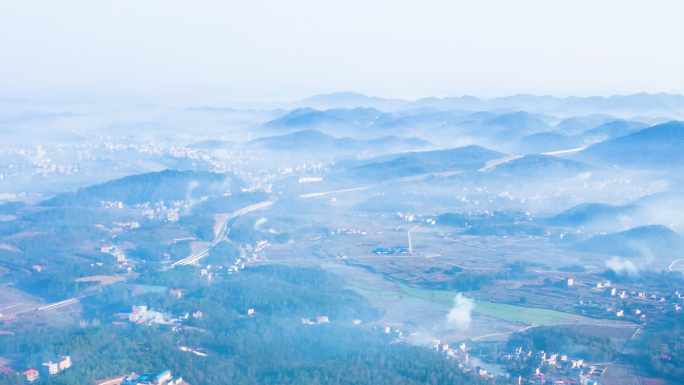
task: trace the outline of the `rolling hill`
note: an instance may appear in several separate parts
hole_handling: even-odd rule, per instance
[[[305,130],[288,134],[259,138],[246,143],[243,148],[251,150],[261,150],[289,152],[295,155],[300,154],[310,154],[343,155],[354,156],[361,152],[367,152],[375,154],[384,154],[423,149],[430,146],[430,142],[413,137],[407,138],[401,138],[394,135],[386,136],[368,141],[349,138],[336,138],[316,130]]]
[[[633,122],[621,120],[616,120],[618,121],[609,122],[592,129],[586,131],[582,133],[582,137],[589,138],[594,137],[612,139],[628,135],[648,127],[648,125],[640,122]]]
[[[245,186],[242,181],[231,175],[206,172],[166,170],[165,171],[134,175],[114,180],[101,184],[79,189],[77,192],[63,193],[40,203],[41,206],[58,206],[100,207],[102,201],[119,201],[127,205],[141,204],[147,202],[182,200],[220,194],[228,190],[235,191]]]
[[[603,114],[593,114],[588,116],[577,116],[565,119],[556,125],[556,129],[557,129],[568,135],[575,135],[597,127],[608,122],[616,120],[614,116]]]
[[[344,128],[349,129],[356,129],[368,126],[385,113],[374,108],[362,108],[358,107],[353,109],[341,108],[332,109],[321,111],[308,108],[297,109],[280,118],[265,123],[260,126],[262,130],[283,132],[281,131],[309,129],[322,129],[329,128],[340,129]]]
[[[351,168],[337,176],[341,177],[369,181],[384,181],[399,178],[434,173],[467,170],[476,170],[484,166],[487,161],[500,158],[506,155],[479,146],[471,145],[447,150],[416,152],[387,161],[371,163]]]
[[[639,227],[618,233],[595,236],[585,241],[576,244],[572,247],[577,250],[602,254],[625,256],[626,257],[649,257],[660,259],[670,259],[681,258],[684,254],[684,238],[667,227],[656,225]]]
[[[684,123],[677,121],[657,125],[625,136],[595,144],[577,154],[576,158],[585,161],[623,166],[640,167],[655,167],[680,165],[684,163]]]
[[[526,136],[520,139],[519,146],[522,151],[527,154],[534,153],[558,151],[574,149],[582,146],[583,142],[581,138],[574,136],[568,136],[554,132],[542,132]]]
[[[554,226],[569,227],[576,228],[582,226],[593,231],[607,232],[618,231],[627,227],[635,227],[658,224],[667,225],[680,230],[684,224],[684,219],[678,209],[684,205],[684,193],[674,190],[644,196],[636,201],[621,205],[613,205],[598,203],[582,203],[548,219],[542,220],[543,223]]]
[[[518,177],[550,178],[555,177],[572,177],[578,174],[590,171],[596,167],[580,162],[548,155],[526,155],[526,156],[503,163],[497,165],[491,169],[491,173],[503,175],[510,175]]]
[[[245,144],[245,149],[256,150],[287,151],[314,151],[319,152],[336,151],[356,151],[365,147],[366,142],[350,138],[337,138],[323,133],[317,130],[305,130],[289,134],[265,137],[253,140]]]
[[[635,207],[631,205],[619,206],[615,206],[606,204],[594,203],[582,203],[567,210],[551,218],[545,220],[545,223],[555,226],[575,227],[588,225],[600,222],[616,222],[618,216],[628,214],[634,211]]]
[[[551,130],[549,124],[540,117],[523,111],[513,112],[515,113],[504,114],[488,120],[483,123],[483,126],[488,129],[498,131],[509,130],[523,135]]]

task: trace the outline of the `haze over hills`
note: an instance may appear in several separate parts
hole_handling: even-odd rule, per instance
[[[574,227],[585,226],[593,224],[607,223],[614,223],[620,215],[626,215],[634,211],[635,207],[633,205],[615,206],[607,204],[593,203],[582,203],[567,210],[553,217],[546,220],[546,223],[557,226]]]
[[[465,1],[413,2],[231,1],[171,2],[0,2],[0,225],[0,385],[669,385],[684,382],[684,98],[683,1]]]
[[[584,228],[591,231],[612,232],[620,229],[657,224],[667,225],[682,232],[684,221],[680,209],[684,204],[684,194],[680,191],[667,191],[660,193],[647,195],[635,201],[621,205],[613,205],[601,203],[582,203],[543,221],[545,223],[556,226],[575,228]]]
[[[582,137],[587,138],[593,138],[597,137],[601,139],[613,139],[631,134],[632,133],[639,131],[648,127],[647,124],[640,122],[633,122],[621,120],[617,120],[602,124],[602,125],[586,131],[582,133]]]
[[[307,107],[292,111],[284,117],[261,124],[259,133],[268,135],[316,130],[335,137],[350,136],[358,139],[371,140],[390,135],[401,137],[419,137],[435,143],[441,143],[443,148],[474,144],[504,152],[516,154],[538,153],[574,149],[599,141],[629,134],[648,124],[634,121],[624,121],[610,115],[598,114],[561,120],[554,116],[523,111],[509,112],[500,110],[471,112],[464,110],[452,110],[442,111],[432,108],[413,109],[411,113],[398,112],[386,113],[374,108],[339,108],[319,111]]]
[[[603,235],[596,235],[592,238],[577,244],[573,247],[577,250],[596,253],[629,257],[636,257],[662,259],[670,259],[681,258],[684,254],[684,238],[667,227],[658,225],[639,227],[618,233]]]
[[[567,135],[577,135],[606,123],[617,120],[615,116],[604,114],[592,114],[587,116],[576,116],[564,119],[556,125],[556,129]]]
[[[684,178],[653,160],[679,154],[679,129],[651,126],[671,104],[632,113],[567,110],[573,102],[622,105],[630,100],[539,97],[524,94],[488,101],[475,98],[428,98],[415,102],[341,94],[340,98],[318,97],[306,101],[319,106],[274,111],[203,108],[169,111],[156,107],[141,107],[135,116],[112,113],[105,118],[84,108],[64,115],[57,110],[0,120],[13,136],[26,136],[21,129],[39,127],[50,134],[23,140],[29,145],[6,144],[0,151],[6,166],[0,165],[0,196],[8,204],[0,205],[0,279],[51,302],[86,295],[84,306],[98,295],[77,279],[103,275],[128,279],[110,286],[123,293],[132,285],[179,288],[187,295],[160,309],[171,314],[188,306],[206,313],[203,319],[180,321],[185,326],[220,331],[226,317],[204,303],[206,293],[235,283],[259,265],[321,260],[352,281],[351,287],[401,282],[393,305],[403,309],[374,324],[366,317],[356,326],[348,319],[313,325],[300,324],[301,317],[322,316],[308,313],[279,321],[308,335],[314,329],[330,341],[337,341],[325,326],[378,331],[390,320],[409,336],[429,329],[445,341],[459,341],[520,326],[520,319],[505,320],[508,314],[527,314],[527,301],[539,312],[562,310],[564,316],[585,317],[577,296],[601,303],[601,312],[591,315],[613,323],[611,298],[580,285],[570,288],[553,274],[540,281],[543,272],[569,268],[581,283],[603,280],[606,265],[615,257],[640,259],[661,271],[679,259],[682,244],[684,195],[678,194]],[[453,306],[454,292],[481,298],[486,319],[475,314],[472,328],[456,332],[443,324],[444,306]],[[255,306],[245,302],[236,312],[231,332],[260,336],[240,326],[256,322],[269,331],[273,321],[257,308],[251,317],[242,315]],[[427,317],[414,317],[408,291],[438,301]],[[630,159],[618,167],[602,158],[583,158],[593,151]],[[124,309],[144,302],[137,295],[128,302],[107,303],[108,309]],[[667,292],[665,284],[655,279],[653,285],[634,291]],[[199,265],[167,267],[199,254]],[[116,247],[128,261],[99,248],[104,244]],[[590,152],[546,154],[592,145]],[[400,339],[399,333],[378,333],[388,342]],[[235,356],[212,351],[220,363]],[[411,255],[406,252],[407,231],[411,229]],[[485,313],[495,306],[508,306],[492,316]],[[283,295],[296,302],[307,300],[289,292]],[[244,211],[254,204],[273,202],[254,211]],[[133,206],[150,202],[154,212]],[[216,345],[208,334],[203,347]],[[105,325],[114,318],[101,312]],[[526,323],[539,323],[538,313]],[[648,317],[668,317],[659,311]],[[385,301],[375,301],[385,311]]]
[[[332,108],[259,111],[207,108],[168,112],[154,107],[137,116],[114,117],[81,133],[72,132],[54,144],[38,134],[29,146],[6,145],[0,152],[6,166],[0,165],[0,199],[9,203],[0,206],[0,281],[13,283],[6,288],[42,298],[21,301],[32,309],[50,305],[37,302],[73,299],[86,309],[69,315],[82,320],[82,314],[98,314],[102,323],[127,337],[142,324],[119,325],[117,310],[145,304],[166,315],[200,310],[205,315],[172,322],[186,331],[176,334],[172,326],[147,329],[154,337],[139,336],[144,343],[165,339],[183,363],[189,355],[177,346],[198,346],[221,368],[198,361],[181,370],[198,384],[230,382],[224,369],[237,368],[246,356],[263,358],[262,339],[288,329],[297,335],[287,342],[306,354],[323,339],[333,344],[317,350],[338,354],[340,333],[364,330],[379,338],[375,358],[398,346],[411,346],[476,382],[489,380],[463,372],[455,362],[411,339],[427,330],[453,347],[465,340],[469,349],[479,349],[475,337],[508,332],[524,324],[555,323],[571,319],[607,322],[618,322],[613,297],[588,287],[590,282],[602,282],[615,255],[662,271],[681,260],[684,241],[675,231],[684,231],[684,195],[676,193],[684,183],[680,174],[637,157],[621,166],[561,151],[588,146],[621,146],[621,154],[678,155],[677,129],[649,126],[660,117],[621,119],[620,115],[552,112],[582,98],[558,98],[521,95],[489,101],[472,98],[429,98],[390,110],[403,101],[344,94],[307,100]],[[44,124],[46,130],[92,118],[88,113],[3,121],[15,136],[25,124]],[[456,330],[444,321],[457,305],[456,292],[472,303],[472,326]],[[672,273],[630,288],[634,291],[665,293],[683,285]],[[328,304],[345,307],[349,298],[366,298],[379,308],[366,313],[330,313]],[[273,283],[294,276],[278,298],[268,298]],[[557,278],[557,270],[573,272],[578,286]],[[330,274],[320,275],[325,268],[351,282],[335,286]],[[654,311],[647,316],[665,323],[672,314]],[[625,313],[645,302],[626,298]],[[373,293],[389,291],[394,299],[390,305]],[[259,366],[275,377],[283,366]],[[79,357],[80,374],[95,372]],[[306,306],[312,297],[322,293],[316,309]],[[483,348],[507,348],[498,342],[484,341]],[[105,285],[90,280],[109,276],[115,282]],[[295,289],[314,276],[310,291]],[[579,298],[592,300],[597,306],[578,306]],[[0,290],[0,308],[12,308]],[[425,312],[415,312],[416,297],[425,305]],[[152,288],[156,293],[137,294],[138,287]],[[254,288],[265,296],[252,303]],[[243,366],[248,379],[255,361]],[[314,268],[284,267],[293,264],[313,264]],[[249,293],[235,304],[233,293]],[[253,343],[242,343],[235,335],[248,336]],[[21,336],[0,333],[2,341]],[[467,383],[451,375],[447,382]],[[644,320],[628,313],[635,325]],[[34,195],[22,195],[16,184]],[[49,313],[31,310],[30,317]],[[611,148],[598,154],[619,154]],[[216,335],[233,336],[216,342]],[[77,330],[96,330],[98,324]],[[362,338],[359,349],[369,346]]]
[[[503,175],[510,175],[522,178],[562,178],[573,177],[581,173],[585,173],[596,169],[594,166],[580,162],[548,155],[528,155],[515,159],[497,165],[491,168],[489,172]]]
[[[323,133],[317,130],[304,130],[282,135],[263,137],[245,143],[243,148],[249,150],[263,150],[305,154],[333,155],[345,157],[357,157],[359,153],[366,152],[377,155],[401,152],[412,150],[420,150],[430,146],[430,142],[416,138],[400,138],[394,135],[386,136],[367,141],[347,137],[337,138]]]
[[[335,93],[318,95],[296,102],[292,105],[299,108],[308,107],[319,109],[364,107],[362,108],[376,108],[383,111],[394,112],[407,109],[420,108],[435,108],[441,110],[449,110],[456,109],[474,111],[491,111],[499,109],[521,110],[531,112],[552,113],[563,115],[611,114],[617,116],[630,117],[642,114],[670,115],[674,114],[679,115],[684,107],[684,95],[662,93],[656,94],[641,93],[629,95],[614,95],[607,97],[580,97],[574,96],[563,98],[551,96],[539,96],[527,94],[520,94],[483,100],[472,96],[438,98],[432,97],[411,101],[400,99],[389,99],[377,97],[369,97],[361,94],[350,92]]]
[[[297,109],[280,118],[268,122],[261,125],[262,130],[278,132],[285,132],[304,127],[312,129],[322,129],[335,130],[338,132],[351,132],[372,124],[379,116],[386,114],[374,108],[362,108],[358,107],[352,109],[338,108],[321,111],[308,108]]]
[[[623,166],[644,167],[681,165],[684,161],[684,123],[675,121],[669,123],[661,124],[627,135],[595,144],[577,154],[577,159],[593,162]]]
[[[582,138],[575,136],[568,136],[554,132],[541,132],[526,136],[520,139],[518,147],[522,153],[531,153],[550,152],[574,149],[580,147],[584,144],[584,140]]]
[[[344,138],[336,138],[330,135],[327,135],[317,130],[307,130],[303,131],[298,131],[294,133],[275,136],[264,137],[250,141],[245,144],[245,149],[257,150],[261,150],[265,149],[275,151],[319,151],[323,152],[332,151],[357,151],[365,145],[366,142],[346,137]]]
[[[368,182],[376,182],[419,175],[455,171],[475,170],[481,168],[490,160],[501,158],[504,154],[473,145],[454,149],[433,151],[415,152],[387,161],[370,163],[348,169],[336,177],[340,178],[362,180]]]
[[[122,202],[126,205],[142,204],[148,202],[152,203],[163,201],[197,199],[203,196],[215,195],[244,188],[244,182],[228,174],[219,174],[201,171],[185,171],[165,170],[165,171],[134,175],[80,189],[76,192],[61,194],[40,203],[44,206],[67,206],[100,207],[103,201],[116,202]]]

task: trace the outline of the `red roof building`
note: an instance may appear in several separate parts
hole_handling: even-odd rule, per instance
[[[30,369],[21,373],[26,376],[28,382],[33,382],[37,379],[39,378],[39,373],[38,371],[33,369]]]

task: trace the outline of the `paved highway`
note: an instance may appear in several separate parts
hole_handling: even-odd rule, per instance
[[[39,311],[43,310],[47,310],[63,306],[74,303],[80,301],[80,299],[84,298],[86,296],[80,296],[82,297],[73,298],[58,302],[54,303],[41,307],[35,309]]]
[[[166,271],[175,267],[176,266],[194,264],[200,259],[208,254],[209,250],[225,238],[228,233],[233,222],[240,216],[249,212],[253,211],[272,205],[275,201],[267,201],[246,207],[237,211],[232,214],[223,222],[215,239],[206,247],[200,251],[163,268],[162,271]]]
[[[246,207],[235,212],[224,221],[221,226],[218,234],[211,244],[199,252],[176,262],[162,269],[164,271],[168,270],[178,265],[186,265],[194,263],[208,254],[209,250],[224,238],[228,233],[233,222],[240,216],[246,213],[253,211],[272,205],[274,201],[267,201],[261,203]],[[48,310],[75,303],[86,297],[81,295],[81,297],[73,298],[57,302],[40,307],[25,310],[12,314],[15,315],[35,310],[39,311]]]

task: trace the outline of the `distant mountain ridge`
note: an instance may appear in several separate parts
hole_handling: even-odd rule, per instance
[[[433,96],[412,101],[401,99],[374,97],[352,92],[337,92],[335,93],[316,95],[293,103],[291,107],[300,108],[308,107],[317,109],[348,108],[362,107],[367,108],[374,108],[389,112],[419,108],[435,108],[441,110],[457,109],[475,111],[490,111],[499,109],[522,110],[532,112],[548,112],[582,114],[605,113],[634,116],[641,114],[676,113],[681,115],[684,104],[684,96],[676,94],[658,93],[659,94],[640,93],[628,95],[622,95],[582,97],[572,96],[563,98],[546,95],[541,96],[526,94],[518,94],[510,96],[492,98],[486,100],[471,96],[450,97],[438,98]]]

